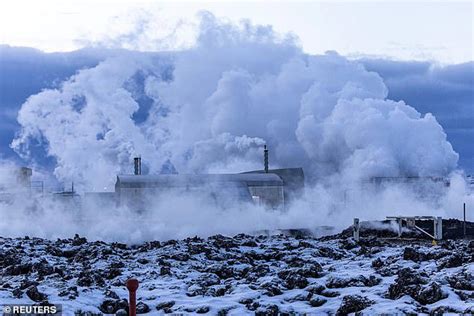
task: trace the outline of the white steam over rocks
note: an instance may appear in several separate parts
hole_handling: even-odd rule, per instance
[[[204,172],[236,172],[261,167],[260,148],[265,142],[271,147],[271,166],[303,166],[309,179],[334,176],[357,179],[373,176],[445,176],[456,168],[458,158],[441,127],[432,115],[422,115],[405,103],[388,100],[386,87],[378,74],[366,70],[362,65],[331,52],[321,56],[306,55],[291,37],[281,37],[269,28],[248,24],[234,25],[220,21],[209,14],[203,14],[196,43],[193,47],[180,51],[165,53],[118,52],[95,67],[82,70],[55,89],[45,90],[27,99],[18,115],[22,130],[11,146],[24,157],[34,159],[29,149],[38,141],[46,146],[48,154],[56,159],[55,175],[64,182],[73,180],[85,190],[112,188],[117,172],[129,172],[133,156],[141,154],[150,173],[159,173],[164,165],[170,163],[181,173]]]

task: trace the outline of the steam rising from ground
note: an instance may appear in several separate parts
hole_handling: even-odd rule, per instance
[[[109,239],[129,237],[133,240],[225,232],[236,232],[270,228],[283,228],[330,224],[343,218],[344,225],[355,215],[380,218],[383,212],[426,212],[433,213],[456,200],[455,194],[463,195],[463,188],[449,193],[433,206],[412,197],[397,188],[382,193],[376,198],[353,198],[348,206],[334,203],[364,180],[374,176],[447,176],[455,170],[458,158],[441,127],[431,114],[422,115],[409,105],[387,99],[387,88],[377,73],[367,71],[362,65],[331,52],[317,57],[303,53],[293,37],[282,37],[268,28],[245,23],[235,25],[220,21],[210,14],[203,13],[196,43],[192,48],[170,53],[144,53],[120,51],[93,68],[81,70],[57,89],[47,90],[32,96],[23,104],[18,116],[22,129],[11,145],[24,158],[34,160],[32,145],[41,142],[49,156],[56,158],[55,176],[62,181],[74,181],[81,191],[112,190],[116,173],[130,173],[134,155],[141,155],[148,173],[153,174],[175,169],[180,173],[237,172],[262,168],[261,146],[266,143],[271,148],[271,167],[303,166],[309,185],[307,194],[286,213],[277,214],[249,205],[236,205],[235,209],[224,212],[194,198],[188,201],[171,197],[161,203],[147,224],[130,227],[124,224],[126,219],[136,216],[125,210],[84,210],[95,215],[95,223],[79,229],[72,214],[63,212],[59,216],[54,207],[39,205],[45,215],[38,220],[55,218],[56,224],[35,233],[53,235],[80,232]],[[20,233],[33,229],[26,224],[30,218],[21,212],[7,215],[25,224],[24,228],[14,228]],[[0,230],[10,232],[7,223]]]

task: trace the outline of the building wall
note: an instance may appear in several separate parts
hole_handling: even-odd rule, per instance
[[[254,201],[258,201],[259,204],[266,206],[270,208],[275,209],[284,206],[284,191],[283,186],[249,186],[248,189]]]
[[[116,189],[117,200],[119,205],[127,207],[133,210],[142,211],[152,208],[155,203],[160,201],[162,198],[166,199],[170,194],[174,196],[189,195],[193,195],[198,198],[202,198],[204,203],[223,208],[235,207],[236,204],[243,202],[251,202],[256,200],[251,197],[258,197],[259,203],[270,208],[276,209],[284,205],[284,193],[283,186],[234,186],[225,186],[185,187],[163,188],[149,187],[133,188],[121,187],[118,185]]]

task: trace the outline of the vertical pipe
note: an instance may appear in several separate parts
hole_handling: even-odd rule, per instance
[[[139,285],[138,280],[134,279],[130,279],[126,281],[126,286],[129,292],[129,316],[136,316],[136,292],[138,288]]]
[[[465,239],[466,237],[466,203],[463,203],[463,235]]]
[[[141,157],[135,157],[134,160],[134,174],[137,175],[141,175]]]
[[[266,145],[264,145],[264,169],[265,173],[268,173],[268,150]]]

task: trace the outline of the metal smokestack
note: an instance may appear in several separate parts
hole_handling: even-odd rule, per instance
[[[266,145],[264,145],[264,169],[265,173],[268,173],[269,168],[268,167],[268,150]]]
[[[141,175],[141,157],[135,157],[134,160],[134,174],[137,175]]]

